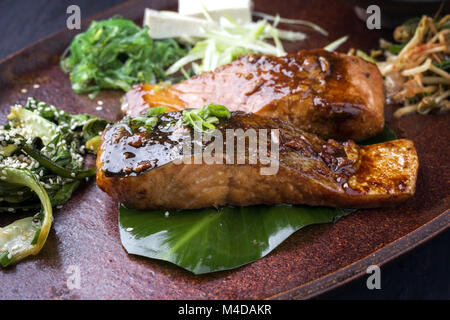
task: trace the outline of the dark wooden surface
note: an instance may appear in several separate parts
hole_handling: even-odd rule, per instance
[[[366,277],[363,277],[321,296],[323,298],[343,299],[347,298],[354,299],[364,298],[379,299],[450,299],[450,230],[447,231],[421,246],[382,267],[382,290],[369,291],[366,287]],[[79,0],[70,1],[40,0],[36,1],[14,0],[2,0],[0,4],[0,11],[2,15],[0,22],[0,28],[2,36],[0,40],[0,59],[48,35],[65,27],[66,11],[67,6],[71,4],[78,4],[81,8],[83,19],[122,1],[118,0],[110,1],[103,0],[91,1]],[[63,256],[68,254],[62,250],[69,250],[69,260],[76,262],[76,250],[72,250],[69,243],[61,243],[58,239],[58,234],[63,231],[68,232],[63,228],[55,225],[56,231],[51,236],[42,258],[38,260],[38,265],[45,264],[48,260],[51,269],[58,270],[58,261],[51,260],[52,250]],[[163,297],[165,292],[171,292],[171,297],[184,298],[181,292],[182,284],[174,288],[170,278],[176,278],[179,272],[174,268],[165,264],[160,268],[158,264],[144,259],[131,257],[132,262],[155,267],[155,272],[164,274],[167,278],[166,287],[156,288],[162,292],[152,297]],[[10,297],[37,298],[32,293],[20,290],[27,290],[27,285],[21,284],[17,286],[15,294],[6,294],[1,284],[5,280],[0,279],[0,297]],[[44,295],[44,298],[50,297],[77,298],[77,294],[73,295],[57,286],[49,286],[50,295]],[[29,259],[23,266],[19,266],[3,274],[2,278],[15,275],[16,281],[27,281],[15,273],[32,269],[25,267],[31,263]],[[107,198],[91,185],[86,192],[78,193],[75,200],[82,201],[86,197],[86,193],[90,192],[90,196],[98,196],[98,201]],[[89,215],[80,210],[75,210],[76,203],[72,202],[68,208],[79,214],[83,224],[89,228]],[[113,246],[105,246],[103,254],[107,254],[109,262],[114,263],[114,253],[107,250],[120,248],[117,243]],[[187,297],[207,297],[211,295],[192,289]],[[55,278],[63,281],[64,275],[58,274],[42,280],[44,287],[47,281],[54,282]],[[129,291],[129,298],[142,297],[139,293],[139,288],[134,288],[135,292]],[[223,275],[223,282],[231,280],[233,272]],[[97,297],[119,297],[116,295],[102,292]],[[58,224],[64,223],[65,218],[63,214],[56,220]],[[295,244],[291,243],[278,250],[283,252]],[[330,12],[326,15],[337,15],[341,13],[333,7],[334,12]],[[108,205],[106,209],[113,211],[107,214],[114,214],[115,207]],[[273,256],[266,261],[271,264],[276,262]],[[2,101],[2,105],[15,103],[16,101]],[[117,273],[127,275],[126,270],[117,270]],[[206,277],[205,281],[213,283],[213,278]],[[324,232],[324,228],[317,228],[319,233]],[[252,272],[258,272],[258,267],[254,267]],[[357,223],[364,220],[355,218]],[[114,219],[106,224],[114,224]],[[111,231],[115,237],[117,231]],[[95,296],[90,293],[84,296]],[[57,71],[51,69],[50,74]],[[99,254],[103,250],[96,250]],[[124,256],[122,251],[119,256]],[[202,289],[208,288],[207,284]],[[119,242],[117,237],[114,241]]]

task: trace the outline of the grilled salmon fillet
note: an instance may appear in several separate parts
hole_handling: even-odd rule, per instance
[[[181,116],[180,112],[173,112],[162,115],[157,126],[150,131],[140,128],[132,128],[126,120],[109,127],[104,131],[97,159],[97,185],[113,198],[129,207],[139,209],[192,209],[205,207],[230,205],[243,206],[261,204],[271,205],[280,203],[316,205],[346,208],[359,208],[389,206],[405,200],[414,194],[418,167],[418,158],[412,141],[403,139],[367,146],[359,146],[352,141],[340,142],[331,139],[326,141],[313,134],[303,131],[284,121],[240,112],[233,112],[230,119],[219,121],[216,132],[225,137],[227,133],[242,129],[245,134],[251,131],[262,132],[258,149],[266,142],[266,147],[261,154],[277,160],[277,169],[270,174],[262,173],[262,168],[269,168],[269,164],[261,160],[251,163],[250,140],[244,145],[244,162],[237,162],[238,144],[224,138],[215,146],[224,144],[222,148],[209,149],[210,154],[215,156],[215,161],[208,161],[198,155],[204,155],[214,140],[196,138],[192,129],[176,124]],[[187,136],[199,149],[191,148],[189,153],[181,152],[180,145]],[[228,155],[230,150],[234,150],[233,156]],[[262,141],[261,137],[266,137],[268,141]]]
[[[200,108],[207,104],[222,104],[232,111],[240,111],[278,118],[290,122],[297,127],[325,138],[361,140],[374,135],[384,128],[384,98],[381,75],[376,66],[357,57],[339,53],[333,53],[320,49],[300,52],[279,57],[252,54],[244,56],[211,72],[204,73],[172,86],[160,84],[156,85],[146,84],[135,85],[126,95],[122,107],[122,112],[135,117],[151,107],[167,106],[169,112],[188,108]]]

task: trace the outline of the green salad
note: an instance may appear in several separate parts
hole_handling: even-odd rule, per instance
[[[93,98],[101,89],[116,89],[128,91],[133,84],[144,82],[155,83],[172,79],[165,75],[165,69],[174,63],[187,53],[187,50],[180,46],[174,39],[160,40],[153,40],[148,34],[148,27],[140,28],[130,20],[118,17],[114,17],[107,20],[93,21],[87,31],[76,36],[61,58],[61,67],[63,71],[70,74],[70,78],[74,92],[79,93],[92,93]]]
[[[45,243],[52,221],[52,207],[59,207],[66,203],[82,180],[95,175],[95,168],[83,170],[84,162],[84,155],[88,152],[93,152],[85,146],[98,139],[99,132],[108,124],[106,120],[86,114],[71,115],[51,105],[29,97],[25,106],[16,105],[11,108],[7,124],[0,127],[0,212],[13,214],[17,211],[28,211],[34,215],[18,220],[0,229],[0,265],[4,267],[29,255],[36,255]]]

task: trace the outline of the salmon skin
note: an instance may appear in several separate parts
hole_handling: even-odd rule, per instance
[[[222,119],[216,126],[217,132],[225,136],[228,131],[241,129],[245,132],[252,129],[258,132],[266,128],[267,146],[275,143],[278,147],[278,167],[275,174],[261,174],[261,168],[268,166],[260,161],[250,164],[250,143],[245,143],[244,164],[227,163],[226,146],[230,143],[224,138],[222,152],[218,149],[210,153],[225,161],[209,163],[205,161],[195,162],[196,152],[204,152],[209,145],[204,139],[195,140],[195,132],[188,127],[178,124],[182,112],[171,112],[161,116],[157,125],[151,130],[131,126],[128,119],[110,126],[104,131],[97,159],[97,185],[113,198],[131,208],[142,209],[193,209],[213,206],[217,207],[228,205],[242,206],[262,204],[272,205],[281,203],[348,208],[359,208],[392,206],[414,195],[418,168],[418,158],[412,141],[403,139],[367,146],[359,146],[352,141],[338,142],[332,139],[324,140],[315,135],[304,131],[282,120],[234,111],[229,120]],[[200,151],[193,150],[188,154],[180,152],[181,135],[192,138],[193,143],[201,146]],[[273,155],[275,149],[267,147],[267,155]],[[182,158],[190,161],[178,161]]]
[[[174,85],[152,84],[140,84],[133,87],[125,96],[121,111],[131,116],[137,116],[150,107],[167,106],[169,112],[189,108],[201,108],[207,104],[222,104],[232,111],[240,111],[278,118],[290,122],[296,127],[316,134],[324,138],[363,140],[380,132],[384,126],[384,99],[382,77],[376,65],[365,61],[361,58],[340,53],[333,53],[320,49],[316,49],[278,57],[252,54],[243,56],[238,59],[211,72],[206,72]]]

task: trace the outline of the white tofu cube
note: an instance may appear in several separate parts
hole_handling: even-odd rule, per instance
[[[216,23],[207,21],[208,20],[191,17],[183,16],[175,12],[165,11],[158,11],[150,9],[146,9],[145,12],[143,24],[149,26],[149,35],[154,39],[158,39],[182,37],[193,37],[200,36],[202,34],[202,28],[206,30],[218,27]]]
[[[180,15],[186,16],[203,18],[204,17],[202,5],[204,6],[214,21],[219,21],[220,17],[226,15],[230,16],[239,23],[243,24],[251,22],[251,8],[252,4],[251,0],[179,0],[179,7],[178,11]]]

